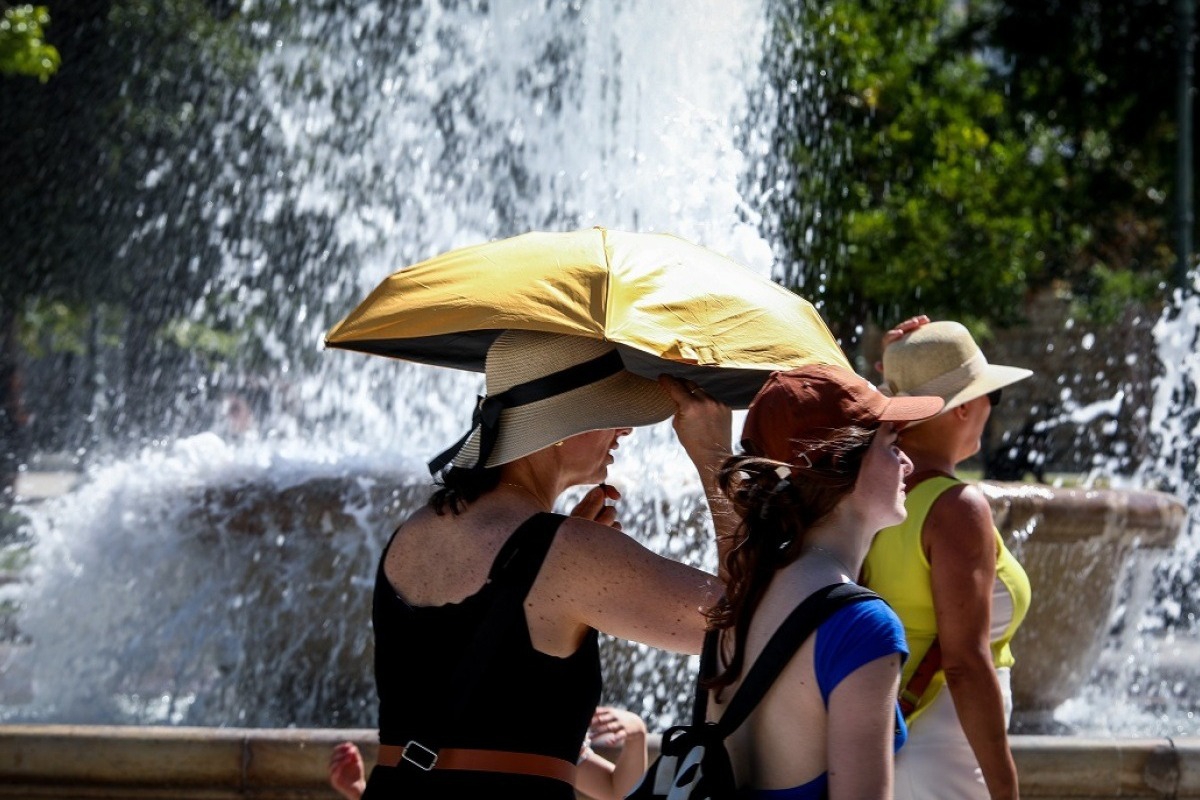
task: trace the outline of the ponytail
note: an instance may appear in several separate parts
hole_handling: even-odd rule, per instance
[[[718,673],[705,681],[706,688],[718,691],[739,679],[744,667],[746,641],[751,620],[777,571],[798,559],[807,532],[830,512],[853,490],[864,458],[876,430],[849,425],[833,437],[815,443],[796,465],[761,457],[750,442],[745,443],[745,453],[727,458],[718,474],[718,484],[741,519],[723,563],[728,575],[725,596],[706,613],[711,629],[733,629],[733,646],[730,653],[730,637],[723,637]]]

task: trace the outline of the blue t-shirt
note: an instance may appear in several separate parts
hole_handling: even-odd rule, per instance
[[[902,624],[890,607],[884,601],[872,599],[851,604],[840,609],[818,627],[815,640],[814,665],[819,689],[824,703],[828,708],[829,697],[840,682],[860,667],[876,659],[897,653],[905,660],[909,654]],[[742,793],[744,797],[756,800],[820,800],[827,795],[828,783],[827,774],[823,773],[801,786],[784,789],[748,789]],[[897,752],[907,739],[907,729],[897,704],[894,746]]]

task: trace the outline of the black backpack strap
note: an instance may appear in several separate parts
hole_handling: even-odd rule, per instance
[[[717,669],[717,654],[719,643],[719,629],[710,629],[705,633],[700,661],[699,673],[694,692],[692,724],[697,727],[706,723],[709,692],[702,685],[704,680],[715,676]]]
[[[490,666],[498,644],[511,628],[538,573],[560,526],[565,519],[562,515],[543,512],[532,516],[516,530],[501,549],[488,579],[497,581],[497,592],[463,659],[457,666],[449,684],[452,694],[446,707],[427,726],[423,737],[413,737],[425,749],[436,753],[443,743],[446,732],[452,730],[473,698],[473,689]]]
[[[758,704],[806,639],[837,610],[852,603],[878,598],[874,592],[852,583],[841,583],[828,586],[815,592],[798,605],[778,628],[753,664],[735,695],[716,724],[722,737],[726,737],[739,727]]]

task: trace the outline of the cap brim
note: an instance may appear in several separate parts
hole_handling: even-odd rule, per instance
[[[945,402],[942,398],[933,396],[902,396],[890,398],[886,407],[878,417],[879,421],[898,422],[913,422],[930,418],[942,411]]]

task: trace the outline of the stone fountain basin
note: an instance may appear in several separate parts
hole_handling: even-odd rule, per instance
[[[0,729],[0,798],[75,800],[238,800],[296,800],[334,797],[326,778],[327,759],[336,743],[347,740],[357,742],[369,766],[375,758],[375,732],[368,729],[263,729],[67,726],[7,726]],[[1044,800],[1098,800],[1110,798],[1200,798],[1200,739],[1101,739],[1017,735],[1011,741],[1023,797]]]
[[[179,487],[180,497],[116,497],[108,510],[87,506],[107,522],[91,553],[72,536],[70,558],[52,560],[64,571],[40,576],[46,590],[28,602],[50,620],[47,628],[30,621],[29,645],[6,654],[0,681],[0,709],[26,722],[149,723],[254,727],[369,727],[375,723],[368,599],[377,556],[391,529],[430,492],[427,476],[342,474],[314,477],[282,486],[252,478],[228,484]],[[1034,485],[984,483],[1000,531],[1030,575],[1034,604],[1013,645],[1017,661],[1013,676],[1016,728],[1041,733],[1055,707],[1077,694],[1096,664],[1131,556],[1171,548],[1185,521],[1185,507],[1172,496],[1150,491],[1064,489]],[[688,714],[692,675],[689,660],[610,640],[603,646],[607,702],[630,706],[661,726]],[[702,500],[695,489],[660,488],[659,481],[627,489],[621,519],[652,548],[695,564],[709,564],[714,554]]]
[[[1173,548],[1186,521],[1186,508],[1174,495],[1144,490],[1057,488],[1038,485],[986,482],[981,485],[991,505],[998,529],[1029,575],[1033,596],[1032,606],[1012,645],[1016,662],[1013,670],[1014,728],[1034,733],[1049,728],[1053,710],[1078,693],[1097,664],[1126,575],[1135,553]],[[1131,597],[1128,613],[1134,620],[1149,597]]]
[[[1033,591],[1033,605],[1012,646],[1017,660],[1013,673],[1015,727],[1031,734],[1050,730],[1053,709],[1077,694],[1092,672],[1103,647],[1123,581],[1135,554],[1167,551],[1175,545],[1186,520],[1186,507],[1173,495],[1149,490],[1065,488],[1023,483],[982,482],[981,486],[991,505],[998,530],[1028,573]],[[324,479],[291,488],[276,498],[242,487],[231,493],[221,489],[205,491],[202,507],[208,521],[251,534],[277,529],[330,531],[352,525],[345,508],[370,509],[379,531],[386,529],[411,506],[422,502],[428,490],[424,483],[398,482],[379,477],[368,482],[375,497],[363,497],[363,483]],[[698,564],[711,554],[703,531],[705,512],[699,497],[675,498],[675,515],[666,508],[671,499],[630,494],[624,504],[628,530],[641,531],[667,526],[664,536],[650,546]],[[645,654],[623,643],[609,643],[605,664],[610,694],[629,707],[640,707],[647,699],[644,671],[637,663]],[[658,665],[666,683],[691,680],[681,659],[665,657]],[[653,707],[688,697],[687,686],[659,692]],[[1136,613],[1149,598],[1131,598],[1131,611]],[[342,668],[357,669],[363,663],[356,659]]]

